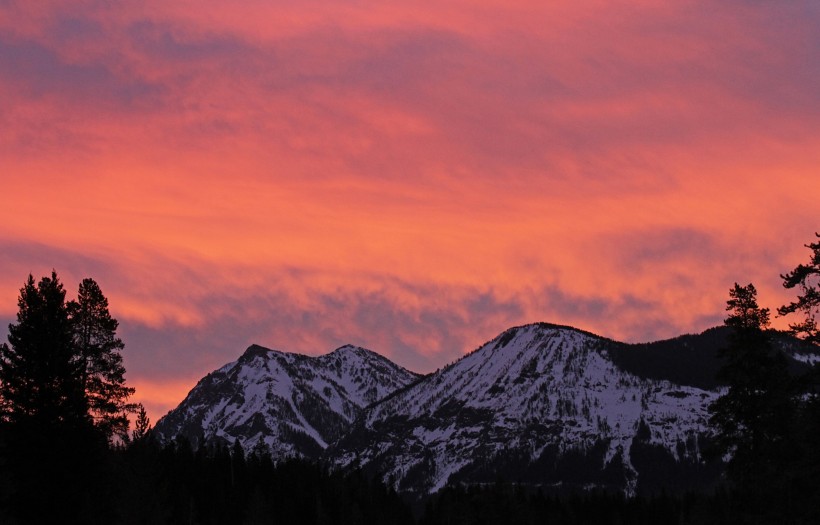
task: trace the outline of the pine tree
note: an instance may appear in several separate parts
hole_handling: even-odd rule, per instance
[[[20,293],[18,304],[17,324],[10,325],[8,338],[10,346],[4,343],[0,348],[0,400],[3,420],[8,423],[27,426],[32,425],[45,429],[64,424],[78,424],[86,420],[87,406],[83,390],[82,367],[74,358],[73,336],[65,302],[65,291],[56,274],[52,272],[51,278],[45,277],[36,285],[33,276],[29,276]]]
[[[801,292],[796,301],[778,308],[778,313],[783,316],[799,312],[803,314],[803,319],[790,325],[792,333],[815,345],[820,345],[820,332],[817,325],[817,317],[820,312],[820,241],[805,245],[813,252],[808,265],[799,264],[793,271],[781,276],[783,280],[783,286],[788,289],[799,288]],[[820,239],[820,232],[815,235]]]
[[[116,435],[126,438],[129,424],[127,415],[135,411],[136,405],[128,403],[128,398],[134,393],[134,389],[126,386],[124,377],[125,369],[123,365],[121,352],[124,347],[123,342],[115,335],[119,322],[110,315],[107,299],[94,279],[86,278],[80,283],[77,300],[68,303],[67,308],[72,328],[75,347],[75,357],[82,369],[82,378],[89,411],[97,427],[109,440]]]
[[[756,288],[751,284],[744,286],[735,284],[727,302],[728,316],[724,323],[733,329],[727,347],[721,352],[724,362],[718,378],[728,386],[728,391],[710,406],[711,417],[710,422],[716,431],[716,446],[719,452],[730,456],[727,472],[736,489],[748,497],[749,504],[769,505],[777,494],[783,495],[787,482],[784,477],[792,460],[792,431],[795,413],[794,391],[784,355],[772,347],[767,330],[770,316],[769,310],[758,306]]]
[[[31,274],[19,293],[17,323],[9,326],[8,344],[0,346],[0,393],[2,430],[5,446],[3,459],[15,493],[9,498],[9,513],[23,523],[70,522],[93,522],[88,509],[100,517],[104,504],[88,502],[89,490],[103,485],[98,474],[99,456],[99,441],[88,413],[88,406],[84,392],[82,366],[75,357],[72,326],[69,320],[65,300],[65,290],[53,271],[51,277],[44,277],[36,284]]]
[[[131,443],[139,443],[144,441],[148,438],[151,428],[150,421],[144,407],[141,403],[137,405],[136,413],[137,415],[135,422],[135,427],[131,437]]]
[[[790,470],[794,477],[792,495],[796,513],[814,517],[820,516],[820,487],[816,481],[820,476],[820,449],[817,445],[817,437],[820,433],[820,363],[816,363],[808,373],[799,378],[799,401],[796,419],[796,441],[794,449],[800,460]],[[820,346],[820,331],[817,324],[817,318],[820,313],[820,241],[804,245],[812,251],[809,263],[798,265],[793,271],[781,276],[785,289],[800,289],[797,300],[779,308],[778,313],[783,316],[794,314],[802,314],[802,319],[789,325],[791,333],[812,345]],[[815,234],[820,239],[820,233]]]

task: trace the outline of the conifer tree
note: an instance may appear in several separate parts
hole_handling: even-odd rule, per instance
[[[137,416],[135,422],[135,427],[131,437],[131,443],[137,443],[142,442],[147,439],[151,429],[150,420],[144,407],[141,403],[137,404],[136,412]]]
[[[26,426],[33,425],[46,429],[55,425],[76,424],[86,419],[87,408],[83,388],[81,364],[74,358],[73,333],[65,302],[65,291],[55,272],[51,276],[42,278],[38,284],[30,274],[20,293],[18,303],[17,324],[10,325],[8,338],[10,345],[4,343],[0,348],[0,398],[2,419],[8,423]]]
[[[820,449],[817,445],[817,440],[820,433],[820,363],[815,363],[811,370],[799,378],[799,405],[796,423],[796,440],[795,449],[800,461],[791,470],[794,474],[792,497],[797,512],[813,517],[820,516],[820,485],[816,482],[820,475]],[[780,307],[777,312],[783,316],[794,314],[801,314],[803,318],[789,325],[792,334],[815,346],[820,346],[820,331],[817,324],[817,318],[820,313],[820,241],[804,245],[812,251],[809,263],[798,265],[793,271],[781,276],[785,289],[799,289],[797,300]],[[815,234],[820,239],[820,233]]]
[[[99,441],[88,413],[88,406],[84,391],[82,365],[75,357],[72,325],[69,320],[65,300],[65,290],[53,271],[51,277],[44,277],[36,284],[31,274],[21,290],[18,302],[17,323],[9,326],[8,344],[0,346],[0,393],[2,432],[4,440],[3,461],[15,493],[9,497],[9,513],[23,523],[74,522],[93,522],[90,516],[81,517],[91,507],[98,516],[105,505],[88,503],[86,495],[100,481],[97,473]]]
[[[124,347],[122,340],[115,335],[119,322],[110,315],[107,298],[103,294],[98,284],[93,279],[87,278],[80,283],[77,300],[68,303],[67,308],[72,329],[75,348],[75,358],[81,366],[83,383],[89,411],[96,427],[110,440],[115,434],[127,439],[128,423],[127,415],[136,410],[136,405],[128,403],[128,398],[134,393],[134,389],[126,386],[121,352]]]
[[[795,414],[794,391],[784,355],[772,347],[767,330],[770,320],[769,310],[758,306],[756,288],[751,284],[744,286],[735,284],[727,302],[728,316],[724,323],[733,329],[727,346],[721,353],[725,363],[719,371],[719,379],[729,386],[727,392],[710,405],[710,422],[716,431],[716,446],[720,453],[730,455],[727,472],[736,489],[749,498],[750,505],[770,501],[785,490],[786,466],[792,461],[791,436]]]
[[[805,246],[813,251],[808,265],[800,264],[793,271],[781,276],[783,280],[783,286],[788,289],[798,288],[801,292],[796,301],[778,308],[778,313],[783,316],[799,312],[803,314],[803,319],[790,325],[792,333],[815,345],[820,345],[820,331],[817,324],[817,317],[820,312],[820,241]],[[820,232],[815,235],[820,239]]]

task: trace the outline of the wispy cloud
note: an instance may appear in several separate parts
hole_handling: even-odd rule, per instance
[[[212,1],[88,2],[0,2],[0,315],[13,318],[18,288],[29,271],[42,276],[55,267],[70,285],[92,275],[108,294],[127,341],[129,374],[160,407],[170,395],[157,382],[180,385],[235,357],[250,342],[314,354],[351,342],[379,350],[409,368],[431,371],[513,324],[544,320],[572,325],[635,342],[700,330],[720,321],[726,290],[735,281],[754,282],[773,307],[785,298],[777,276],[805,258],[802,247],[817,229],[820,151],[820,9],[815,2],[550,2],[444,1],[422,8],[399,2],[248,2],[229,7]]]

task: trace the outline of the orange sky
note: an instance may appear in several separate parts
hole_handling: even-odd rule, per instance
[[[55,268],[72,291],[86,275],[98,280],[121,324],[128,376],[153,419],[174,407],[201,376],[238,356],[250,343],[319,355],[348,342],[371,348],[416,371],[433,371],[513,325],[539,321],[567,324],[626,341],[647,341],[719,325],[730,285],[754,281],[763,304],[774,308],[789,299],[777,276],[806,260],[820,212],[820,8],[816,2],[569,2],[449,1],[433,2],[248,1],[232,7],[213,1],[31,2],[0,0],[0,336],[15,316],[17,292],[30,271],[38,278]]]

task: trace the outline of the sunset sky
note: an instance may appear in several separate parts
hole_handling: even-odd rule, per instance
[[[511,326],[540,321],[571,325],[619,340],[642,343],[720,325],[731,284],[755,282],[763,305],[774,308],[790,299],[778,276],[808,259],[807,244],[820,228],[820,1],[561,1],[441,0],[437,2],[338,0],[161,1],[0,1],[0,339],[15,316],[19,289],[30,272],[38,279],[55,268],[73,297],[82,277],[94,277],[108,298],[124,339],[127,377],[154,420],[179,403],[200,377],[239,356],[250,343],[317,356],[349,342],[372,349],[415,371],[428,372],[445,365]]]

